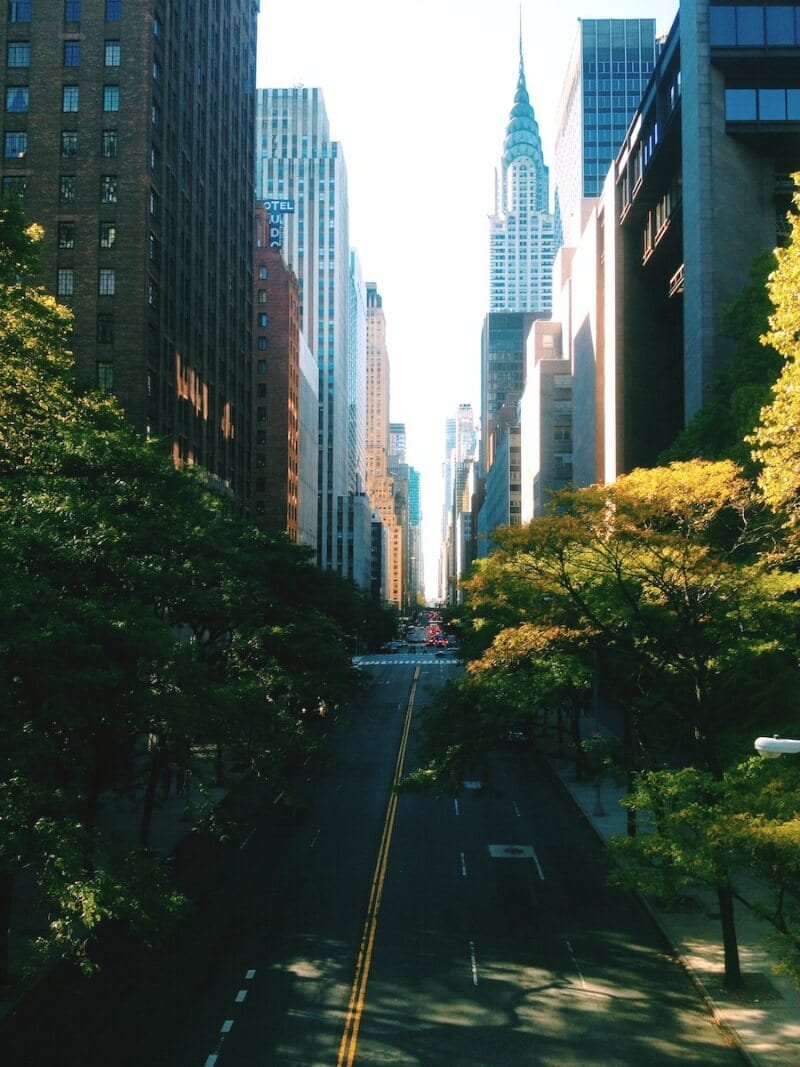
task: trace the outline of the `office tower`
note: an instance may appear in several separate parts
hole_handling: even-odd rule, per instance
[[[295,276],[286,266],[274,239],[270,240],[270,221],[263,202],[256,205],[256,234],[253,275],[254,283],[253,337],[255,350],[253,360],[253,420],[254,432],[252,494],[252,514],[256,521],[272,532],[285,533],[294,542],[298,542],[300,345],[298,286]]]
[[[445,479],[446,494],[444,503],[445,513],[445,528],[440,569],[440,593],[449,605],[459,602],[458,582],[464,576],[475,555],[472,516],[472,507],[475,490],[475,460],[478,441],[472,404],[462,403],[458,407],[455,419],[446,422],[446,463],[447,471]]]
[[[348,388],[348,490],[352,493],[364,493],[366,476],[366,375],[367,325],[366,289],[357,252],[350,250],[350,291],[349,295],[347,384]]]
[[[480,451],[481,473],[486,476],[493,465],[496,448],[495,435],[504,412],[503,421],[507,423],[513,417],[525,386],[527,338],[533,322],[542,316],[532,312],[491,312],[485,316],[481,337],[481,430]]]
[[[380,586],[385,602],[401,610],[405,604],[403,534],[396,512],[392,478],[388,468],[389,446],[390,367],[386,338],[386,323],[380,294],[375,283],[369,282],[366,287],[367,367],[366,412],[366,480],[367,494],[385,532],[381,540],[383,563],[380,579]]]
[[[421,523],[422,519],[421,506],[421,479],[420,472],[412,466],[408,467],[408,481],[409,503],[408,515],[409,527],[409,564],[408,568],[409,598],[412,606],[424,602],[424,564],[422,548]]]
[[[72,340],[78,385],[113,391],[139,432],[164,439],[176,463],[204,466],[214,484],[244,509],[249,495],[251,279],[253,219],[253,124],[257,2],[237,0],[224,4],[139,4],[110,0],[67,0],[63,3],[14,2],[3,6],[0,49],[6,101],[1,189],[21,194],[26,217],[45,226],[39,281],[75,313]]]
[[[344,500],[350,490],[348,353],[349,349],[350,257],[346,168],[339,144],[330,140],[328,118],[320,88],[295,87],[258,89],[256,96],[256,195],[285,205],[283,216],[283,255],[299,281],[301,329],[318,366],[319,435],[318,440],[318,562],[327,569],[343,569],[341,549],[344,532],[342,525],[350,509]]]
[[[500,166],[495,175],[495,209],[490,218],[490,311],[548,311],[551,304],[551,270],[554,251],[554,222],[549,210],[549,177],[544,161],[538,126],[527,91],[520,35],[520,53],[518,82],[505,138]]]
[[[556,247],[574,245],[579,238],[582,225],[582,199],[599,196],[605,176],[623,141],[631,119],[637,108],[654,67],[656,57],[655,18],[635,19],[580,19],[568,65],[557,116],[554,160]]]
[[[445,440],[444,457],[442,468],[443,496],[440,547],[438,574],[438,600],[443,603],[448,600],[448,538],[453,490],[453,458],[456,440],[456,419],[452,417],[445,420]]]

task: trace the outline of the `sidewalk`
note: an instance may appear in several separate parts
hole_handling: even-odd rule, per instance
[[[736,919],[741,963],[746,989],[737,995],[725,993],[722,983],[724,971],[720,922],[718,918],[716,894],[698,889],[691,898],[692,907],[678,913],[659,910],[652,899],[642,896],[644,904],[663,933],[706,1002],[718,1024],[742,1052],[746,1062],[757,1067],[800,1067],[800,993],[788,978],[773,974],[768,942],[771,927],[737,900]],[[594,782],[576,782],[573,762],[548,756],[548,762],[590,825],[604,843],[612,835],[625,835],[627,811],[618,803],[625,789],[606,780],[602,785],[598,805],[598,791]],[[758,891],[755,882],[737,886],[746,898]]]

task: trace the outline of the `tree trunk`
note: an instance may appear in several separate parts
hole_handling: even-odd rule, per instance
[[[13,896],[14,876],[11,872],[0,872],[0,990],[9,984],[10,977],[9,942],[9,934],[11,922],[11,912]]]
[[[575,755],[575,775],[577,781],[583,781],[587,778],[586,757],[582,746],[581,725],[581,706],[578,702],[570,703],[569,714],[569,727]]]
[[[735,923],[733,889],[728,881],[717,887],[718,898],[722,928],[724,952],[725,972],[725,984],[728,989],[739,989],[743,985]]]
[[[149,848],[149,838],[157,788],[161,776],[162,768],[166,758],[165,754],[159,746],[153,749],[143,801],[143,807],[139,833],[139,846],[143,849]]]
[[[628,837],[632,838],[636,836],[637,832],[637,815],[636,808],[632,806],[628,806],[626,810],[626,833]],[[626,771],[626,792],[629,797],[634,792],[635,779],[635,772],[629,767]]]

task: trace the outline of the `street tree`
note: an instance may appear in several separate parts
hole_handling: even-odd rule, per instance
[[[787,539],[784,551],[796,558],[800,548],[800,445],[797,432],[800,415],[800,174],[795,174],[794,210],[790,214],[791,236],[787,245],[776,250],[776,267],[769,277],[768,291],[774,309],[769,319],[769,328],[762,337],[763,344],[772,346],[784,359],[783,368],[772,392],[771,402],[762,409],[760,423],[748,440],[753,446],[753,457],[761,466],[759,483],[767,503],[785,518]]]

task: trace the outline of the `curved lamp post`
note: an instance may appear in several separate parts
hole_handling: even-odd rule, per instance
[[[796,754],[800,753],[800,739],[775,737],[759,737],[755,740],[754,745],[756,751],[762,758],[776,758],[784,754]]]

